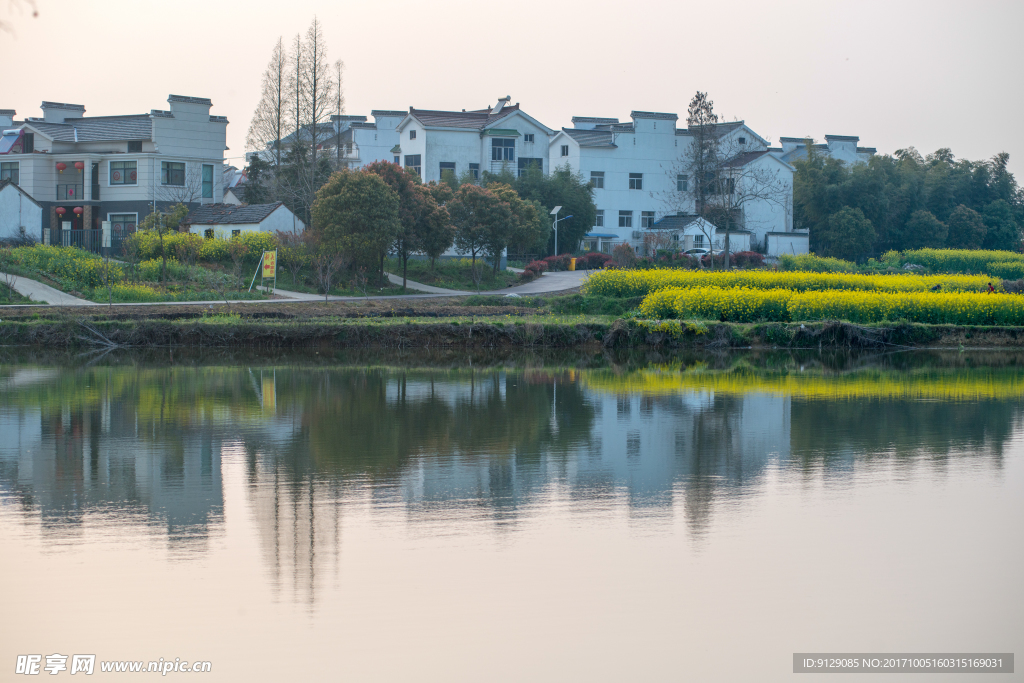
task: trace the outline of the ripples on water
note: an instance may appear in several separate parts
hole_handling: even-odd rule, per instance
[[[101,659],[202,658],[214,661],[214,680],[280,680],[292,674],[370,679],[521,680],[703,677],[707,680],[788,680],[793,651],[1011,651],[1021,643],[1021,619],[1003,606],[1019,602],[1021,483],[1021,359],[1018,354],[901,354],[871,357],[766,354],[659,357],[468,355],[304,355],[192,354],[180,352],[99,359],[9,353],[0,366],[0,554],[9,559],[2,575],[23,597],[7,596],[0,659],[43,650],[96,651]]]

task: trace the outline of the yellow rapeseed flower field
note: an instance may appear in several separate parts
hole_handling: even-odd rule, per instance
[[[685,289],[663,289],[648,295],[638,308],[642,316],[649,318],[711,319],[736,322],[845,320],[851,322],[866,323],[899,320],[936,324],[993,325],[1024,325],[1024,296],[1005,294],[854,291],[837,290],[800,292],[786,289],[761,290],[746,288],[698,287]]]
[[[937,286],[940,292],[979,292],[987,290],[990,279],[985,276],[947,275],[924,276],[911,274],[875,275],[843,273],[821,273],[801,271],[695,271],[672,269],[652,269],[648,270],[611,270],[598,272],[590,276],[583,288],[584,294],[626,297],[643,296],[662,289],[712,287],[724,288],[779,289],[799,291],[841,290],[891,292],[928,292]],[[994,279],[993,284],[997,289],[1001,289],[1001,282]]]

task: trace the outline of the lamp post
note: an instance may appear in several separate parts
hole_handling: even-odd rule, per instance
[[[573,217],[572,215],[561,218],[556,217],[558,213],[563,207],[560,205],[551,210],[550,215],[555,216],[553,223],[553,227],[555,236],[554,245],[554,255],[558,255],[557,243],[558,245],[557,226],[557,222],[567,220]]]

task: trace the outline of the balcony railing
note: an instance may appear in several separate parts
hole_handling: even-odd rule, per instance
[[[56,187],[56,201],[85,201],[84,188],[82,184],[58,184]]]

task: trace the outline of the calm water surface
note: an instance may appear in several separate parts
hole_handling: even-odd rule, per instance
[[[12,679],[17,654],[92,653],[100,660],[210,660],[209,681],[684,681],[834,680],[791,673],[792,652],[1024,652],[1024,420],[1024,354],[914,354],[863,357],[774,354],[654,357],[472,355],[188,354],[65,356],[6,351],[0,363],[0,680]],[[94,679],[131,680],[130,674],[97,674]]]

